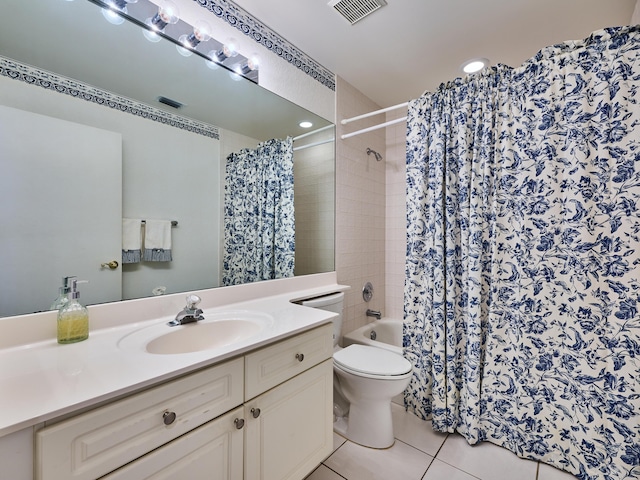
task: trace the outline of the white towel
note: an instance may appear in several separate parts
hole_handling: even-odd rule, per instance
[[[142,251],[142,242],[141,219],[123,218],[122,225],[122,263],[137,263],[141,261]]]
[[[172,261],[171,247],[171,221],[167,220],[146,220],[145,226],[144,249],[144,261]]]

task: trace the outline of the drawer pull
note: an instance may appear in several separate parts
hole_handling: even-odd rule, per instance
[[[234,423],[237,429],[242,429],[244,426],[245,421],[241,418],[236,418],[235,420],[234,418]]]
[[[295,358],[300,362],[302,362],[304,359],[304,354],[300,353],[296,354]]]
[[[257,418],[260,416],[261,412],[262,411],[258,408],[252,408],[250,411],[253,417],[253,418]]]
[[[175,412],[165,411],[163,414],[163,421],[166,426],[170,425],[176,420],[176,416]]]

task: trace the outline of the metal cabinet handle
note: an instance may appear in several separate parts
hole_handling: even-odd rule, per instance
[[[244,419],[240,418],[235,418],[234,420],[234,424],[238,430],[243,428],[245,423]]]
[[[258,408],[252,408],[250,411],[253,417],[253,418],[257,418],[260,416],[261,412],[262,411]]]
[[[297,353],[295,356],[296,359],[300,362],[302,362],[304,359],[304,354],[300,353]]]
[[[170,425],[176,420],[176,416],[175,412],[167,411],[166,410],[163,414],[163,421],[166,426]]]
[[[104,268],[108,268],[112,270],[114,270],[118,268],[119,264],[116,260],[112,260],[112,261],[101,263],[101,267]]]

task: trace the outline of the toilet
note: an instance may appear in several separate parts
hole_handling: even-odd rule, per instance
[[[331,311],[339,315],[333,320],[334,332],[334,349],[333,358],[334,380],[334,431],[357,444],[373,448],[387,448],[393,445],[394,437],[391,410],[391,401],[393,397],[403,392],[409,383],[412,370],[410,362],[393,352],[377,347],[355,344],[342,349],[339,345],[344,297],[344,293],[340,292],[300,302],[305,306]]]

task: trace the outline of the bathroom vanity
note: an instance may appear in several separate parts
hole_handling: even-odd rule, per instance
[[[157,329],[159,319],[112,327],[93,333],[88,341],[66,346],[43,342],[39,344],[0,350],[0,361],[37,359],[15,369],[25,374],[24,382],[51,380],[55,376],[66,385],[30,385],[12,393],[14,403],[21,396],[24,404],[13,403],[14,420],[0,417],[0,461],[8,467],[12,480],[105,479],[179,478],[252,479],[303,479],[332,451],[332,314],[296,305],[290,301],[320,293],[324,288],[313,288],[203,310],[206,316],[230,309],[237,312],[257,311],[271,316],[274,321],[260,333],[233,345],[176,355],[150,355],[141,344],[140,350],[122,349],[123,340],[140,331]],[[0,370],[1,408],[8,408],[7,389],[16,378]],[[26,398],[41,389],[53,398]],[[83,358],[75,371],[67,360]],[[36,405],[42,405],[40,414],[33,416]],[[30,462],[33,466],[33,474],[25,472]],[[42,367],[42,372],[33,371],[37,364]],[[30,419],[19,417],[29,411]]]

